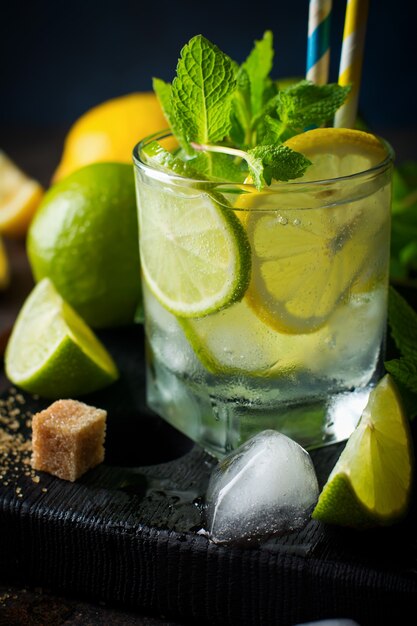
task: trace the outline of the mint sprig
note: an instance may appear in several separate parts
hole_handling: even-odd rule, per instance
[[[291,180],[301,176],[310,163],[306,158],[280,145],[287,139],[311,126],[319,126],[332,117],[347,95],[349,88],[332,85],[317,86],[305,80],[280,91],[277,84],[270,76],[274,56],[272,32],[267,31],[261,40],[255,42],[254,48],[240,67],[216,46],[201,35],[194,37],[183,47],[177,67],[177,73],[171,85],[159,79],[154,79],[154,88],[173,132],[179,141],[181,152],[187,159],[194,157],[192,165],[209,178],[221,178],[242,182],[250,174],[258,190],[270,184],[272,180]],[[203,154],[195,155],[196,146],[206,148]],[[241,165],[243,160],[247,164],[246,171]]]
[[[237,159],[243,159],[247,164],[250,176],[256,188],[260,191],[266,184],[270,186],[272,179],[283,181],[287,181],[291,179],[301,177],[311,162],[305,156],[283,145],[266,145],[258,146],[245,152],[243,150],[220,146],[203,144],[198,144],[192,141],[192,146],[195,150],[215,153],[219,155],[228,155],[233,156]]]
[[[400,294],[391,286],[389,292],[388,315],[388,320],[392,337],[400,353],[400,357],[385,362],[385,368],[393,377],[400,389],[405,406],[410,419],[414,418],[417,414],[417,314]]]

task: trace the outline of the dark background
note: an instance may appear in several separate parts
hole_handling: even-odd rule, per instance
[[[59,0],[34,0],[4,4],[0,21],[1,75],[0,128],[26,127],[67,127],[88,108],[109,98],[135,91],[151,89],[151,76],[157,76],[167,80],[172,80],[180,48],[193,35],[201,32],[237,61],[243,61],[251,48],[254,39],[259,39],[267,28],[274,31],[276,51],[274,77],[303,75],[305,70],[308,0],[233,2],[222,1],[174,0],[89,0],[66,2]],[[360,103],[361,114],[376,133],[389,129],[417,129],[416,112],[417,13],[415,3],[409,0],[371,0]],[[337,80],[345,6],[345,0],[334,0],[332,19],[332,48],[331,81]]]

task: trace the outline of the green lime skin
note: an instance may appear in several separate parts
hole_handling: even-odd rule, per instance
[[[119,376],[116,368],[113,364],[113,371],[102,369],[84,353],[81,347],[72,341],[70,337],[65,336],[47,362],[32,376],[25,380],[16,382],[17,385],[29,393],[36,394],[44,398],[54,399],[65,398],[77,398],[101,389],[113,383]],[[8,377],[12,380],[10,373]]]
[[[123,163],[96,163],[82,168],[53,186],[46,194],[29,229],[27,243],[27,252],[35,280],[39,281],[45,277],[50,278],[62,296],[81,316],[93,328],[113,327],[132,323],[141,298],[140,268],[136,203],[133,167]]]

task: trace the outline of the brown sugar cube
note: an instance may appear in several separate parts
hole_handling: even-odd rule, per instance
[[[55,402],[46,409],[34,415],[32,422],[32,455],[31,464],[34,469],[47,472],[65,480],[74,481],[87,471],[104,460],[104,443],[107,412],[74,400],[60,400]]]

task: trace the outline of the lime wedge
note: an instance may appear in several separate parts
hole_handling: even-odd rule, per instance
[[[2,240],[0,236],[0,290],[6,289],[9,283],[9,267],[5,249]]]
[[[407,510],[410,499],[413,465],[412,441],[407,419],[403,412],[399,396],[391,377],[387,374],[371,393],[368,402],[357,427],[349,439],[322,492],[313,513],[313,518],[329,523],[359,528],[391,524],[404,515]]]
[[[143,273],[152,292],[166,309],[180,317],[200,317],[223,308],[241,299],[248,285],[250,272],[250,247],[242,225],[222,196],[212,192],[180,187],[173,193],[171,189],[140,184],[138,189],[139,201],[139,221],[141,258]]]
[[[112,359],[104,347],[83,320],[61,297],[49,279],[43,279],[36,286],[25,301],[14,326],[6,351],[5,360],[6,373],[11,382],[28,391],[44,397],[53,398],[75,397],[94,391],[111,383],[118,378],[118,371]]]
[[[247,294],[248,301],[262,320],[280,332],[296,334],[314,332],[326,323],[343,297],[359,283],[361,293],[377,288],[375,277],[383,279],[388,261],[387,247],[389,223],[389,185],[379,190],[369,186],[368,196],[351,201],[350,197],[336,198],[332,195],[323,197],[323,187],[306,191],[298,180],[291,193],[272,188],[262,192],[250,193],[240,196],[234,208],[242,221],[253,249],[252,278]],[[328,128],[310,131],[292,138],[286,143],[289,147],[306,155],[312,162],[301,181],[316,180],[344,176],[365,170],[381,162],[388,154],[377,138],[361,131]],[[376,270],[377,258],[382,271]]]

